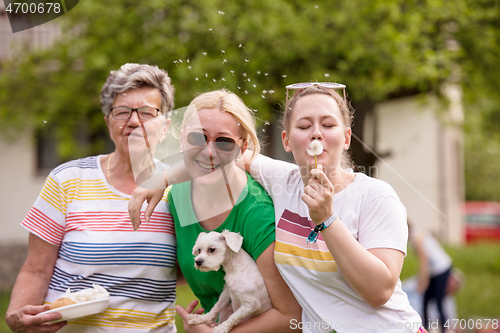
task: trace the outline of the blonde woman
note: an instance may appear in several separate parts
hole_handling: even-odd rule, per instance
[[[249,148],[256,154],[260,149],[255,128],[255,121],[252,113],[238,96],[226,90],[218,90],[199,95],[189,105],[184,116],[180,136],[180,145],[185,169],[193,180],[188,182],[173,185],[169,192],[168,199],[170,211],[174,220],[177,240],[177,253],[179,266],[190,287],[201,302],[202,307],[208,312],[218,300],[224,285],[224,271],[201,272],[194,267],[194,259],[192,252],[196,239],[201,232],[229,230],[243,235],[243,248],[254,258],[267,286],[274,308],[235,327],[231,332],[283,332],[292,330],[290,322],[300,318],[300,307],[280,275],[274,262],[275,221],[272,201],[263,188],[247,173],[236,166],[236,161]],[[184,327],[187,332],[210,332],[214,329],[205,325],[187,325],[186,317],[197,303],[193,302],[187,310],[177,305],[177,310],[184,320]]]

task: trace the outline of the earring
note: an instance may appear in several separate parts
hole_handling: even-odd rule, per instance
[[[236,162],[239,162],[240,160],[240,158],[238,158],[237,157]]]
[[[181,155],[183,152],[183,150],[180,150]]]

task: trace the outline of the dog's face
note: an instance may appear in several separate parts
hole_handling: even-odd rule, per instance
[[[241,247],[243,239],[239,234],[227,231],[220,233],[211,231],[210,233],[200,233],[193,249],[193,256],[195,256],[194,262],[195,260],[194,267],[204,272],[213,271],[218,271],[224,261],[227,251],[233,251],[237,253]]]

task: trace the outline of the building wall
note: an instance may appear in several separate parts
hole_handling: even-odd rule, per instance
[[[0,227],[2,231],[0,234],[0,242],[2,245],[13,244],[27,244],[28,238],[28,232],[19,225],[36,199],[43,185],[46,175],[37,175],[35,157],[35,150],[31,139],[27,134],[23,138],[15,142],[6,142],[0,139],[0,174],[0,184],[3,184],[0,193]]]
[[[417,225],[424,227],[432,232],[443,242],[458,244],[463,243],[463,217],[461,209],[464,200],[463,165],[461,137],[460,131],[448,122],[445,115],[449,112],[438,113],[438,104],[431,100],[429,104],[423,104],[421,99],[413,97],[407,97],[378,104],[375,111],[376,125],[377,150],[383,152],[391,152],[390,156],[377,161],[378,178],[387,182],[394,188],[407,209],[409,219]]]

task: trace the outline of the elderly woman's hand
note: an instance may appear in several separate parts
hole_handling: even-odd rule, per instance
[[[141,209],[144,201],[147,201],[148,205],[145,211],[144,216],[145,222],[147,223],[157,205],[161,200],[164,194],[165,189],[149,189],[138,187],[133,192],[128,205],[128,209],[131,221],[135,230],[138,229],[141,223]]]
[[[53,324],[45,324],[48,322],[55,320],[61,319],[61,314],[59,313],[39,314],[50,309],[50,305],[41,305],[39,306],[27,305],[17,310],[8,312],[5,317],[8,325],[13,332],[25,332],[29,333],[44,332],[55,332],[59,330],[68,323],[65,321]]]

